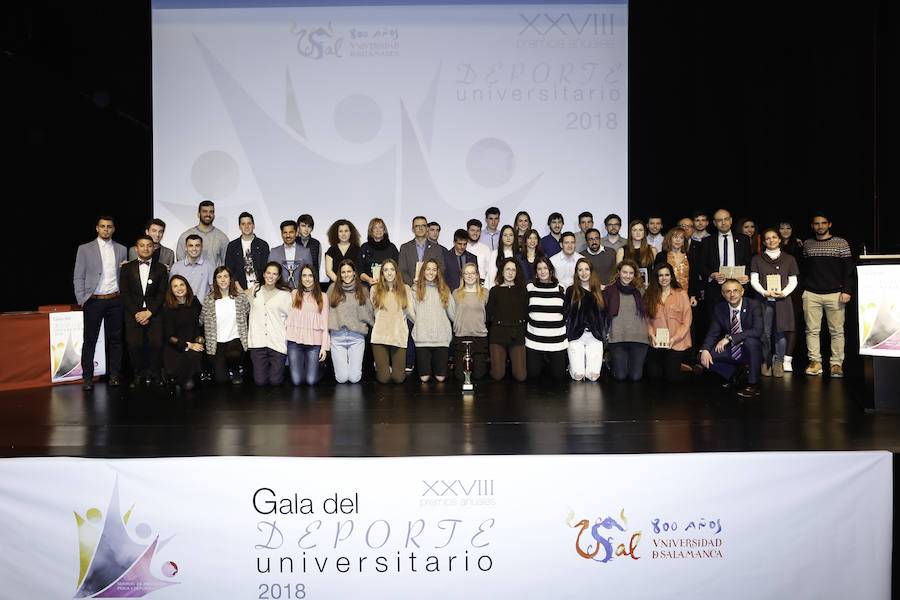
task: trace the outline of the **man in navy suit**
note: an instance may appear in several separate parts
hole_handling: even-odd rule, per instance
[[[107,363],[108,383],[112,386],[119,386],[122,351],[123,306],[120,298],[119,281],[120,265],[126,261],[127,250],[124,246],[111,240],[115,229],[114,219],[109,216],[100,216],[96,225],[97,239],[79,246],[77,251],[73,279],[74,290],[77,303],[82,306],[84,323],[81,361],[83,376],[83,390],[88,391],[93,390],[94,356],[101,326],[105,319],[105,335],[108,342]]]
[[[282,266],[282,278],[293,290],[298,287],[300,276],[300,269],[307,264],[313,265],[313,258],[309,249],[296,242],[298,231],[296,221],[286,220],[281,223],[280,227],[282,238],[284,243],[271,249],[268,258],[268,262],[276,262]],[[261,279],[261,272],[256,276]],[[313,267],[314,274],[317,268]]]
[[[162,384],[160,375],[163,334],[162,310],[168,285],[168,270],[161,263],[152,260],[154,245],[151,237],[146,235],[138,238],[136,244],[138,258],[122,266],[120,275],[122,302],[124,307],[125,337],[135,377],[129,387],[134,387],[145,378],[149,378],[156,384]]]
[[[473,263],[477,264],[477,257],[466,249],[469,237],[467,231],[463,229],[457,229],[454,234],[454,243],[451,248],[445,250],[445,266],[444,277],[447,284],[451,291],[456,290],[460,284],[462,267],[468,263]]]
[[[719,303],[714,310],[711,325],[700,354],[701,364],[706,368],[712,370],[729,381],[723,387],[740,387],[740,377],[735,376],[736,368],[749,364],[749,383],[736,392],[743,397],[754,397],[759,395],[758,385],[762,360],[763,317],[760,304],[755,300],[743,298],[744,287],[735,279],[728,279],[722,286],[722,294],[726,302]]]
[[[752,256],[749,237],[741,233],[735,233],[731,232],[732,220],[730,212],[724,209],[719,209],[714,214],[713,222],[717,231],[706,238],[700,248],[700,273],[706,285],[705,296],[710,315],[715,311],[715,307],[722,301],[722,285],[727,278],[721,271],[721,266],[745,266],[745,274],[736,280],[744,287],[749,281],[749,267]]]

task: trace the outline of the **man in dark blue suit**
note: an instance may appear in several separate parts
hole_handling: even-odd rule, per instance
[[[462,229],[457,229],[454,234],[454,245],[449,249],[445,250],[445,269],[444,273],[445,281],[452,292],[459,287],[461,279],[461,271],[463,266],[468,263],[473,263],[477,264],[477,256],[466,250],[469,237],[467,231]]]
[[[739,387],[738,395],[742,397],[754,397],[759,395],[758,385],[762,360],[763,317],[761,307],[757,301],[743,298],[743,287],[737,280],[729,279],[722,286],[722,294],[726,301],[717,305],[714,310],[709,332],[703,344],[700,356],[702,365],[724,377],[728,382],[723,386],[728,388]],[[744,365],[749,365],[749,384],[741,388],[741,375]]]
[[[705,282],[705,300],[711,317],[722,297],[722,285],[726,279],[726,275],[722,271],[723,266],[733,267],[744,266],[745,274],[736,280],[743,286],[749,282],[749,268],[752,255],[749,237],[741,233],[735,233],[731,231],[732,219],[730,212],[724,209],[719,209],[714,214],[713,220],[716,231],[705,238],[699,249],[700,255],[700,263],[698,271]]]

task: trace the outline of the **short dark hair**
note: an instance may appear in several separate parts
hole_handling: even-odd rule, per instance
[[[213,201],[209,200],[205,200],[201,202],[200,202],[198,206],[198,212],[200,212],[201,211],[203,207],[211,206],[214,207],[215,205]]]
[[[591,212],[587,211],[584,211],[578,215],[578,219],[579,223],[583,218],[587,217],[593,220],[593,216]]]
[[[615,219],[619,221],[621,226],[622,221],[621,217],[615,213],[611,213],[605,217],[604,222],[604,226],[607,226],[610,220]]]
[[[111,221],[115,226],[115,221],[114,217],[107,215],[101,215],[97,217],[95,225],[99,225],[100,220],[106,220]]]
[[[564,222],[564,219],[561,213],[557,212],[552,212],[548,217],[547,222],[548,227],[553,219],[559,219]]]
[[[241,219],[246,218],[244,217],[250,218],[251,222],[256,223],[252,214],[246,211],[244,211],[239,215],[238,220],[239,225],[241,220]]]
[[[832,222],[830,217],[825,211],[821,210],[816,210],[811,213],[810,218],[810,225],[817,217],[821,217],[825,219],[829,222]]]
[[[147,240],[151,242],[152,245],[153,241],[152,239],[149,235],[143,234],[145,235],[139,235],[136,239],[135,244],[136,246],[138,242],[142,240]]]
[[[468,234],[466,230],[462,229],[457,229],[454,233],[454,242],[458,241],[459,240],[464,239],[468,241]]]
[[[658,219],[663,220],[661,216],[657,213],[651,213],[647,218],[646,222],[648,222],[652,219]]]
[[[467,229],[472,226],[478,226],[479,228],[483,228],[483,224],[480,220],[476,218],[472,218],[467,221],[466,226]]]
[[[485,212],[485,218],[486,218],[490,215],[495,215],[499,216],[501,214],[500,209],[494,206],[490,206]]]
[[[308,214],[301,214],[297,219],[297,227],[299,230],[299,224],[303,223],[308,226],[312,229],[314,228],[314,220],[312,216]]]
[[[203,242],[203,238],[200,235],[196,234],[189,234],[185,239],[185,245],[191,240],[200,240],[202,246]]]
[[[573,239],[577,239],[574,233],[570,231],[566,231],[561,234],[560,239],[561,243],[563,239],[567,237],[572,237]]]
[[[145,230],[149,230],[152,225],[156,225],[164,229],[166,228],[165,222],[160,219],[156,218],[151,218],[153,219],[148,220],[145,226]]]
[[[704,209],[696,209],[691,212],[691,216],[689,217],[693,220],[699,217],[704,216],[709,220],[709,212]]]
[[[427,225],[429,228],[435,226],[439,228],[441,228],[440,224],[439,223],[435,221],[430,221],[432,222],[428,222]]]
[[[585,238],[593,232],[598,234],[598,236],[602,237],[598,229],[594,228],[589,228],[585,233]]]
[[[284,228],[289,226],[294,228],[296,231],[297,227],[298,229],[297,222],[290,220],[286,220],[281,222],[280,226],[280,230],[283,231]]]
[[[421,219],[426,221],[426,226],[428,225],[428,221],[426,217],[421,215],[417,215],[416,217],[415,215],[411,221],[412,224],[415,224],[416,221]]]

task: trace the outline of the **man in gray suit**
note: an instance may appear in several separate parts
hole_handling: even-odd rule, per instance
[[[82,306],[84,319],[82,352],[83,390],[88,391],[93,389],[94,356],[101,326],[105,320],[105,333],[108,344],[107,361],[108,383],[112,386],[120,386],[120,373],[123,345],[123,305],[120,298],[119,279],[120,267],[126,260],[126,248],[111,239],[115,229],[114,219],[109,216],[100,216],[96,224],[97,238],[80,246],[77,251],[73,280],[74,290],[77,303]]]
[[[152,257],[153,263],[163,264],[168,270],[173,266],[175,259],[175,255],[174,251],[161,245],[161,240],[164,234],[166,226],[165,222],[160,219],[155,218],[148,221],[145,227],[145,234],[151,237],[154,242],[154,251]],[[128,251],[128,260],[131,261],[137,259],[138,255],[136,246],[132,246]]]
[[[282,279],[293,289],[297,289],[300,276],[300,268],[307,264],[312,265],[313,259],[309,249],[296,242],[297,236],[297,225],[295,221],[286,220],[282,222],[280,226],[283,244],[271,249],[268,258],[268,262],[276,262],[282,266]]]
[[[398,266],[405,284],[413,286],[416,279],[417,265],[429,259],[434,259],[438,264],[442,274],[445,270],[444,251],[440,245],[428,239],[428,220],[422,216],[415,216],[412,222],[412,228],[415,238],[401,245],[399,252]]]

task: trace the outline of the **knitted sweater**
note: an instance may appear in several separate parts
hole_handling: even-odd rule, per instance
[[[565,304],[565,294],[560,284],[546,283],[535,281],[526,286],[528,298],[528,323],[526,329],[526,347],[535,350],[551,352],[565,350],[568,346],[568,339],[566,333]]]
[[[435,286],[426,283],[424,299],[419,301],[416,292],[412,291],[415,315],[415,322],[412,332],[412,336],[416,346],[427,347],[448,347],[452,338],[452,329],[451,322],[455,317],[455,301],[452,294],[449,296],[447,308],[442,305],[439,292]]]
[[[304,292],[303,303],[302,307],[298,309],[292,305],[287,317],[286,328],[286,340],[296,343],[313,346],[317,345],[326,351],[330,350],[329,321],[329,304],[326,296],[322,294],[322,308],[320,312],[312,292]],[[295,289],[292,293],[292,299],[299,292]]]
[[[204,327],[205,347],[207,354],[215,355],[217,347],[217,331],[216,304],[212,291],[207,296],[200,315],[200,324]],[[250,310],[250,301],[246,294],[240,293],[234,298],[238,333],[244,350],[248,349],[248,314]]]
[[[374,310],[374,325],[372,329],[371,343],[406,348],[409,334],[407,319],[415,321],[415,315],[414,300],[410,289],[404,285],[404,290],[407,295],[407,310],[403,310],[397,301],[393,293],[384,294],[384,305]],[[375,286],[373,286],[370,293],[374,294]]]
[[[803,255],[804,259],[802,271],[804,288],[812,293],[823,294],[841,292],[852,294],[853,290],[852,280],[853,270],[852,254],[848,242],[842,238],[833,236],[825,240],[809,239],[803,244]]]
[[[291,292],[277,288],[271,292],[261,288],[251,294],[250,303],[249,334],[248,339],[249,348],[269,348],[283,354],[287,354],[286,325],[287,316],[291,308]]]
[[[364,304],[360,305],[353,291],[345,290],[345,299],[336,306],[330,308],[328,322],[328,329],[332,331],[338,331],[344,328],[362,335],[368,334],[370,326],[374,324],[374,313],[370,298],[367,298]]]
[[[644,318],[637,313],[634,296],[622,293],[620,297],[619,313],[610,318],[608,337],[608,343],[631,342],[649,344],[649,337],[647,327]]]

